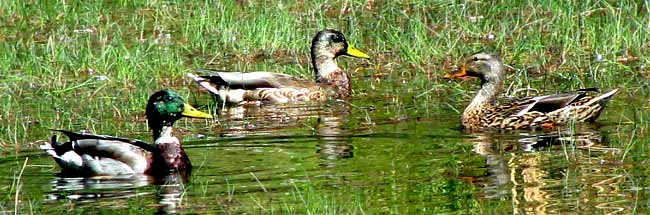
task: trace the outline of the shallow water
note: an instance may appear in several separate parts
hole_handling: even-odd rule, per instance
[[[398,107],[376,100],[372,103],[375,107],[363,106],[363,99],[351,102],[334,102],[323,105],[269,105],[232,108],[221,110],[215,124],[199,130],[197,134],[178,129],[185,138],[184,146],[194,165],[193,175],[185,181],[176,177],[155,180],[146,176],[136,176],[113,178],[67,178],[59,176],[54,161],[43,153],[34,149],[0,160],[4,167],[2,185],[7,190],[15,191],[15,184],[19,185],[19,192],[6,195],[2,210],[11,213],[16,206],[20,212],[129,213],[155,212],[170,213],[389,213],[438,213],[442,212],[483,213],[563,213],[587,210],[602,213],[628,213],[649,211],[643,200],[646,177],[640,154],[630,151],[628,143],[644,139],[638,127],[611,122],[618,120],[606,112],[598,124],[580,124],[547,131],[526,131],[465,134],[458,128],[458,114],[451,111],[432,111],[422,117],[399,114],[399,109],[422,112],[423,107],[406,105]],[[614,103],[612,108],[626,109]]]

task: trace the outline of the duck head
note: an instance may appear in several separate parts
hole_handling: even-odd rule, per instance
[[[355,48],[348,43],[344,35],[340,32],[336,30],[330,29],[326,29],[318,32],[312,41],[312,45],[311,49],[312,53],[312,57],[325,56],[335,58],[339,56],[344,55],[360,58],[370,58],[367,54]]]
[[[331,29],[326,29],[318,32],[312,41],[311,52],[311,58],[315,73],[317,74],[317,79],[331,80],[344,79],[347,81],[347,75],[341,78],[342,74],[337,74],[343,71],[338,66],[335,60],[338,56],[345,55],[360,58],[370,58],[367,54],[355,48],[347,42],[346,38],[341,32]]]
[[[500,58],[497,54],[486,52],[478,52],[466,58],[462,64],[454,71],[445,75],[444,78],[449,79],[462,79],[470,77],[475,77],[480,78],[483,84],[488,83],[496,83],[500,82],[504,74],[503,64]]]
[[[154,139],[158,138],[163,127],[168,126],[172,126],[179,119],[183,117],[198,118],[212,118],[212,115],[200,111],[185,102],[181,96],[173,91],[169,90],[162,90],[153,94],[149,99],[146,109],[146,114],[149,127],[154,131]]]

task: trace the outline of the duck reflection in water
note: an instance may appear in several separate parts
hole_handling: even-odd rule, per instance
[[[179,212],[177,210],[181,204],[183,199],[183,195],[185,192],[185,185],[188,180],[187,175],[175,174],[171,174],[159,179],[156,183],[160,185],[157,188],[157,196],[159,201],[158,210],[159,208],[158,214],[176,214]]]
[[[323,166],[330,166],[334,165],[333,160],[353,157],[353,147],[350,143],[350,132],[343,127],[350,113],[350,104],[344,101],[336,101],[328,103],[272,104],[263,106],[249,105],[221,108],[219,114],[223,125],[219,126],[229,128],[220,134],[230,137],[244,137],[253,135],[258,136],[274,136],[297,137],[294,132],[298,129],[311,128],[305,131],[310,133],[309,135],[315,134],[318,144],[319,149],[316,151],[320,156],[323,161]]]
[[[327,167],[334,167],[336,164],[336,160],[343,158],[351,158],[354,156],[353,151],[354,147],[350,142],[350,132],[342,127],[345,121],[350,114],[350,105],[346,103],[340,102],[329,110],[320,111],[318,123],[316,127],[317,136],[320,148],[317,152],[320,156],[322,161],[321,165]]]
[[[514,213],[533,213],[537,214],[554,213],[560,213],[567,208],[584,208],[588,210],[602,209],[603,204],[607,206],[606,212],[618,211],[631,209],[629,204],[625,204],[625,191],[620,188],[623,182],[621,175],[616,173],[621,167],[618,161],[624,150],[608,146],[608,138],[592,124],[577,128],[567,128],[550,132],[528,133],[519,131],[519,133],[476,133],[474,140],[474,152],[484,157],[486,161],[486,167],[469,167],[473,168],[485,168],[486,172],[479,176],[460,176],[464,180],[485,187],[482,194],[484,198],[493,199],[511,198]],[[583,192],[591,189],[595,192]]]
[[[51,181],[52,187],[51,193],[47,195],[48,201],[57,202],[65,201],[68,204],[77,204],[74,202],[83,202],[90,205],[94,202],[100,204],[107,199],[112,199],[112,208],[128,207],[130,199],[134,197],[144,198],[154,195],[158,203],[156,206],[159,214],[175,214],[182,202],[182,198],[185,191],[185,186],[189,181],[189,175],[185,174],[171,174],[159,177],[154,177],[143,174],[136,174],[132,175],[125,175],[105,177],[98,177],[88,178],[78,177],[74,178],[70,177],[56,177]],[[154,190],[148,189],[144,187],[154,185]],[[71,203],[69,200],[75,200]]]
[[[322,108],[318,103],[306,103],[302,104],[271,104],[262,106],[254,105],[248,105],[229,107],[224,107],[217,110],[219,118],[220,125],[214,125],[218,129],[227,128],[219,132],[221,135],[231,137],[245,137],[253,135],[257,136],[270,135],[276,136],[283,135],[283,131],[294,128],[304,128],[306,121],[317,118]]]

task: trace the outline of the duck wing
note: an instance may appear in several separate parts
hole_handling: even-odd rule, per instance
[[[521,102],[519,102],[512,115],[517,116],[521,116],[534,111],[544,113],[548,113],[570,106],[571,104],[584,99],[587,95],[588,92],[598,92],[597,88],[589,88],[587,89],[581,89],[573,92],[569,92],[561,93],[550,95],[539,96],[525,99]]]
[[[217,88],[222,88],[251,90],[261,88],[307,88],[315,86],[315,82],[306,80],[283,74],[260,71],[256,72],[238,72],[221,70],[207,69],[202,69],[200,68],[195,70],[208,74],[197,76],[217,86]]]
[[[518,102],[514,102],[503,104],[491,109],[483,110],[488,122],[486,127],[502,128],[509,129],[517,129],[526,127],[543,126],[547,123],[554,124],[565,124],[572,120],[580,122],[593,121],[598,117],[608,101],[614,96],[618,89],[615,89],[599,95],[589,95],[590,92],[597,91],[594,87],[589,89],[584,89],[573,92],[562,93],[528,98]]]
[[[235,72],[219,70],[203,69],[196,69],[209,74],[200,76],[188,72],[187,76],[191,78],[202,87],[212,93],[219,96],[221,100],[230,103],[241,103],[247,101],[269,101],[273,103],[286,103],[292,101],[299,101],[322,100],[331,94],[336,95],[336,91],[333,91],[333,86],[322,85],[314,82],[284,74],[265,72]]]
[[[56,129],[53,131],[57,131],[65,134],[70,140],[70,142],[81,140],[97,140],[114,141],[127,143],[142,149],[149,152],[155,153],[159,150],[152,145],[146,142],[139,140],[135,140],[127,138],[104,135],[100,135],[87,133],[82,133],[65,130],[60,130]],[[84,146],[84,144],[78,144],[78,146]]]
[[[151,158],[152,152],[156,151],[155,147],[138,140],[131,140],[126,138],[80,133],[62,130],[57,130],[69,137],[70,141],[63,143],[57,142],[57,135],[53,136],[50,143],[41,144],[41,149],[45,150],[57,162],[64,172],[71,173],[77,175],[115,175],[139,173],[144,173],[149,166]]]

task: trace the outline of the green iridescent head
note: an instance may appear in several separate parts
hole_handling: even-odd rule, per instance
[[[202,112],[187,104],[180,95],[170,90],[162,90],[153,94],[149,99],[146,109],[146,114],[149,126],[154,131],[158,130],[164,126],[172,126],[176,121],[182,117],[203,118],[213,118],[210,114]]]

